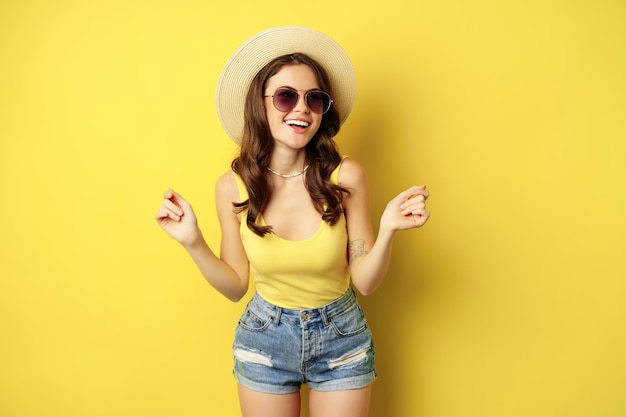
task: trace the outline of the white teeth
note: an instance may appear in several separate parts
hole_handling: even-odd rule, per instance
[[[298,120],[287,120],[285,123],[289,125],[295,125],[303,127],[308,127],[309,125],[309,123],[304,121]]]

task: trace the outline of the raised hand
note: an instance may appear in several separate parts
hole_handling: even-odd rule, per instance
[[[381,228],[394,231],[403,230],[419,227],[425,224],[431,214],[426,209],[425,203],[429,196],[429,192],[426,190],[426,186],[414,186],[402,192],[389,202],[381,218]]]
[[[202,236],[197,223],[197,219],[191,205],[181,196],[172,190],[168,190],[163,196],[164,200],[155,217],[159,225],[173,238],[185,246],[190,245],[197,241]]]

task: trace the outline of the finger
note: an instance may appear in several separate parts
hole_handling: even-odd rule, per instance
[[[181,195],[170,189],[166,194],[167,196],[169,196],[165,198],[171,201],[186,212],[191,210],[191,206]]]
[[[411,219],[411,220],[416,227],[419,227],[423,225],[427,222],[430,215],[429,211],[423,210],[416,214],[411,215],[406,217]]]
[[[426,190],[426,186],[422,186],[415,186],[410,188],[407,192],[409,196],[407,197],[410,199],[419,196],[423,196],[425,200],[426,199],[428,198],[430,194],[428,190]]]
[[[421,202],[425,202],[426,198],[426,196],[422,194],[416,194],[418,195],[413,195],[409,198],[405,204],[412,203]]]
[[[180,221],[182,217],[174,212],[165,207],[162,206],[159,210],[155,216],[155,217],[159,222],[168,218],[175,221]]]
[[[177,202],[170,199],[165,199],[163,202],[163,207],[181,217],[184,213],[184,211]]]
[[[178,194],[171,189],[168,189],[163,195],[164,200],[169,200],[177,204],[178,205],[181,200],[184,201],[184,199]]]
[[[412,204],[409,205],[401,211],[401,214],[404,215],[418,214],[424,212],[425,210],[425,204],[422,202],[418,203]]]
[[[404,211],[409,210],[413,207],[420,204],[424,206],[426,198],[424,195],[420,194],[418,195],[414,195],[410,197],[406,200],[400,205],[400,209]]]
[[[413,215],[421,217],[428,217],[430,213],[424,208],[420,208],[422,209],[415,210],[413,213]]]
[[[426,222],[430,216],[430,212],[426,210],[424,210],[424,211],[421,215],[420,213],[421,220],[421,224],[427,223]]]

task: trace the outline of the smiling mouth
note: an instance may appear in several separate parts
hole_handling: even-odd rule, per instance
[[[285,121],[286,124],[292,126],[296,126],[305,128],[309,126],[309,123],[305,121],[299,120],[289,120]]]

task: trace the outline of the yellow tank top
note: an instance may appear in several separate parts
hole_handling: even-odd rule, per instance
[[[240,228],[241,238],[250,263],[250,272],[258,293],[267,301],[280,307],[292,309],[305,309],[318,307],[329,303],[339,298],[349,289],[350,277],[347,258],[347,230],[344,214],[335,225],[331,226],[320,218],[320,225],[314,236],[305,240],[297,241],[285,240],[273,234],[267,234],[263,237],[258,236],[249,229],[246,223],[247,210],[242,217]],[[247,191],[241,178],[235,174],[237,184],[242,202],[248,199]],[[331,181],[337,185],[340,165],[331,173]],[[261,215],[256,222],[261,225],[265,225]]]

